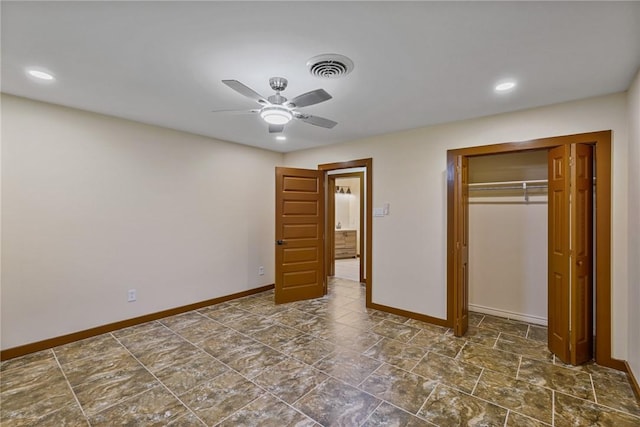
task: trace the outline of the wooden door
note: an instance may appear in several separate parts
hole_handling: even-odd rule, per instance
[[[593,339],[593,322],[592,318],[593,288],[592,238],[593,230],[593,162],[592,147],[585,144],[571,144],[571,151],[572,165],[571,172],[571,251],[572,257],[570,266],[571,278],[571,332],[570,337],[571,363],[575,365],[589,361],[592,357]]]
[[[319,170],[310,170],[276,167],[276,201],[275,300],[277,304],[321,297],[326,294],[326,285],[324,265],[324,172]]]
[[[549,206],[548,229],[549,259],[548,298],[548,337],[549,349],[565,363],[579,364],[590,360],[592,356],[592,300],[592,263],[593,189],[592,185],[593,167],[592,147],[585,144],[572,144],[557,147],[549,150]]]
[[[468,158],[465,156],[457,156],[455,169],[456,176],[454,194],[454,216],[456,223],[455,232],[454,279],[455,283],[454,292],[455,321],[454,326],[454,335],[461,336],[465,334],[468,328],[468,301],[469,297],[468,242]]]
[[[569,340],[569,327],[570,252],[570,243],[569,239],[570,227],[569,205],[570,183],[570,145],[564,145],[549,150],[548,173],[548,332],[548,349],[566,363],[570,363]]]

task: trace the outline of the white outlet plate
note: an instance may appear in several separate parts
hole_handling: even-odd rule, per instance
[[[136,301],[137,297],[136,290],[134,289],[129,289],[127,295],[127,300],[128,302],[132,302]]]
[[[258,274],[260,275],[264,275],[265,273],[264,267],[262,266],[260,266],[258,270]]]

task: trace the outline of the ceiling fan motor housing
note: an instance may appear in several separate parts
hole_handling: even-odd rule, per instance
[[[271,87],[275,92],[280,92],[285,90],[288,84],[288,82],[286,78],[280,77],[273,77],[269,79],[270,88]]]

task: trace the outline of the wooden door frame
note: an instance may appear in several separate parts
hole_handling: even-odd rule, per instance
[[[475,156],[550,148],[562,145],[580,143],[594,146],[596,186],[595,195],[596,204],[595,235],[595,261],[596,271],[594,276],[596,305],[595,311],[596,325],[595,359],[598,364],[625,371],[624,362],[613,358],[611,352],[612,321],[611,316],[611,239],[612,235],[611,222],[611,143],[612,131],[604,131],[544,138],[525,141],[447,150],[447,323],[451,328],[455,324],[457,315],[454,300],[455,283],[454,278],[454,261],[456,244],[454,237],[457,226],[454,214],[454,191],[456,183],[455,164],[457,156],[471,157]]]
[[[372,183],[372,177],[373,173],[372,166],[372,158],[368,158],[341,162],[324,164],[318,165],[318,169],[324,171],[326,183],[329,171],[354,168],[365,168],[365,193],[366,193],[364,214],[365,222],[364,232],[361,224],[361,235],[364,234],[364,245],[365,279],[366,307],[371,307],[372,303],[372,266],[373,262],[372,257],[372,222],[373,218]],[[329,259],[332,249],[328,241],[333,242],[333,238],[325,239],[325,259]],[[325,229],[325,235],[330,234]],[[328,268],[325,269],[325,270],[328,277]],[[334,187],[332,190],[326,190],[336,192]],[[327,193],[326,197],[328,202],[329,198]],[[328,229],[328,221],[325,221]],[[364,184],[361,179],[361,186]],[[324,187],[329,188],[329,184]],[[324,206],[328,206],[327,202]],[[361,219],[363,213],[361,211]]]
[[[363,224],[365,224],[365,200],[364,193],[365,189],[364,180],[365,172],[350,172],[348,173],[341,173],[328,175],[327,198],[326,207],[327,205],[327,229],[326,240],[329,247],[329,258],[327,258],[327,275],[332,276],[335,274],[335,237],[331,230],[335,230],[335,180],[343,178],[359,178],[359,222],[358,255],[360,259],[359,266],[359,281],[364,283],[365,274],[362,253],[364,246],[364,241]]]

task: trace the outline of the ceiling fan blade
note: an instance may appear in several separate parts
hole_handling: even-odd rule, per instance
[[[256,92],[252,89],[240,82],[236,80],[223,80],[221,81],[232,89],[245,96],[256,101],[261,104],[267,104],[268,102],[266,98]]]
[[[317,104],[323,102],[332,98],[332,96],[323,89],[318,89],[300,95],[289,101],[288,105],[292,107],[298,107],[298,108],[312,105]]]
[[[283,132],[284,128],[284,125],[278,125],[270,124],[269,127],[269,133],[279,133]]]
[[[295,117],[296,118],[313,125],[330,129],[336,126],[339,123],[322,117],[309,115],[300,115]]]
[[[259,109],[255,109],[249,110],[244,109],[240,110],[236,109],[220,109],[218,110],[213,110],[210,112],[215,113],[224,113],[241,114],[245,114],[256,113],[260,111]]]

